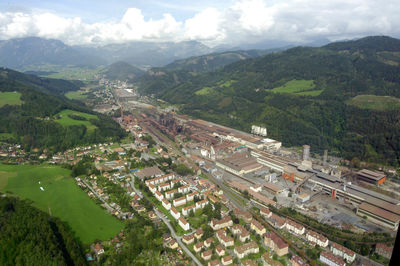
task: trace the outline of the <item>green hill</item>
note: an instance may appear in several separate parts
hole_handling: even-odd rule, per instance
[[[124,81],[126,80],[131,81],[136,78],[144,74],[144,71],[123,61],[121,61],[112,64],[108,66],[101,71],[101,73],[105,75],[107,79],[116,80],[120,80]]]
[[[328,149],[350,159],[354,157],[366,160],[396,165],[400,164],[400,109],[387,110],[367,109],[347,104],[346,101],[358,95],[363,94],[400,98],[400,40],[382,36],[377,36],[348,42],[334,43],[319,48],[305,47],[298,47],[257,58],[239,61],[212,72],[195,74],[179,71],[172,72],[162,68],[153,69],[149,78],[143,77],[139,82],[139,88],[146,94],[152,94],[174,104],[180,104],[184,113],[248,131],[253,123],[264,125],[268,128],[269,137],[280,139],[286,145],[295,145],[310,144],[314,153]]]
[[[8,137],[9,141],[20,143],[28,150],[32,148],[48,148],[51,152],[62,151],[77,145],[83,145],[100,142],[117,140],[123,137],[125,133],[118,124],[108,117],[94,112],[80,103],[69,100],[63,96],[64,93],[70,91],[78,89],[78,85],[68,81],[63,80],[40,78],[33,76],[24,74],[8,69],[0,69],[0,94],[4,96],[15,92],[20,95],[20,104],[16,105],[14,101],[1,104],[0,111],[0,134],[8,136],[12,135],[12,139]],[[67,116],[60,119],[59,112],[77,112],[75,116],[71,113],[66,113]]]

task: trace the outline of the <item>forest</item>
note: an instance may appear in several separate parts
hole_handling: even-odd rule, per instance
[[[1,230],[0,239],[0,265],[85,265],[86,263],[79,244],[67,225],[56,218],[31,206],[29,202],[15,198],[5,197],[0,197],[0,226]]]
[[[14,136],[8,141],[22,144],[27,151],[33,148],[45,148],[52,152],[63,151],[74,146],[107,141],[115,141],[120,139],[126,135],[126,134],[115,121],[108,117],[94,112],[80,103],[69,100],[61,95],[70,90],[74,90],[80,88],[76,85],[68,81],[39,78],[3,68],[0,77],[0,92],[9,92],[16,91],[21,93],[22,105],[5,105],[0,108],[0,133],[10,133]],[[69,109],[85,113],[97,115],[98,119],[91,119],[90,121],[96,128],[93,130],[88,130],[84,125],[75,125],[65,126],[55,121],[55,115],[64,109]]]
[[[350,160],[356,158],[366,161],[396,166],[400,165],[400,109],[384,110],[369,108],[361,108],[347,103],[358,95],[371,95],[400,97],[400,61],[397,55],[400,51],[400,40],[388,37],[380,36],[366,38],[355,41],[334,43],[321,47],[298,47],[252,59],[242,60],[210,72],[191,72],[182,68],[173,72],[166,68],[155,68],[137,80],[142,93],[151,95],[180,106],[180,112],[249,132],[252,124],[267,126],[268,137],[280,140],[286,146],[300,146],[304,144],[311,145],[312,152],[321,153],[327,148],[331,154],[340,155]],[[290,92],[277,93],[277,88],[296,83],[303,84],[312,83],[312,87]]]

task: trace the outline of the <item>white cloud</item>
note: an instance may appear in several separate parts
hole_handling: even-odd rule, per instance
[[[128,8],[123,16],[119,21],[89,23],[84,23],[80,17],[66,18],[55,14],[48,11],[44,12],[37,10],[30,11],[0,12],[0,39],[6,39],[29,36],[35,36],[59,39],[69,44],[102,44],[137,40],[162,41],[197,40],[203,41],[208,45],[227,44],[237,45],[243,43],[271,40],[298,42],[306,42],[321,38],[326,38],[334,40],[377,34],[400,36],[400,17],[397,13],[399,0],[387,0],[384,4],[380,1],[372,0],[326,0],[238,0],[224,9],[207,8],[196,13],[193,17],[183,21],[178,21],[170,14],[165,14],[159,19],[145,18],[140,10],[136,8]]]

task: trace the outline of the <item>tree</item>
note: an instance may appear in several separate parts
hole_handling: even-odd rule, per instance
[[[278,201],[276,197],[277,196],[274,196],[273,201],[277,202]]]

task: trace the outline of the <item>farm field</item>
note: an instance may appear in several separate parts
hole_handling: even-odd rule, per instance
[[[88,130],[93,130],[97,127],[88,120],[93,119],[98,119],[96,115],[89,114],[71,110],[67,109],[62,111],[55,116],[60,116],[62,117],[56,120],[56,121],[62,125],[65,126],[78,125],[82,125],[86,126]],[[69,117],[69,115],[74,115],[82,117],[86,119],[87,120],[79,120]]]
[[[16,92],[0,92],[0,107],[1,107],[7,104],[10,105],[19,105],[23,102],[20,100],[21,94],[22,93]]]
[[[304,95],[313,96],[317,96],[324,90],[316,90],[315,88],[315,84],[313,80],[292,80],[287,82],[283,85],[279,87],[277,87],[271,90],[274,93],[284,93],[289,94]]]
[[[369,109],[381,111],[387,111],[391,110],[400,109],[400,99],[395,97],[389,96],[366,95],[365,95],[357,95],[357,96],[347,101],[346,104],[355,106],[364,109]]]
[[[88,244],[97,239],[105,240],[115,235],[124,227],[122,222],[109,214],[88,197],[88,195],[78,187],[73,179],[69,177],[70,171],[57,166],[52,166],[42,165],[38,166],[26,165],[8,165],[0,164],[0,190],[3,192],[11,192],[21,198],[28,199],[33,201],[33,205],[44,211],[49,212],[53,215],[68,223],[77,236],[84,244]]]
[[[72,99],[78,100],[82,100],[87,98],[88,96],[85,91],[72,91],[65,94],[65,96],[69,99],[74,100]]]

